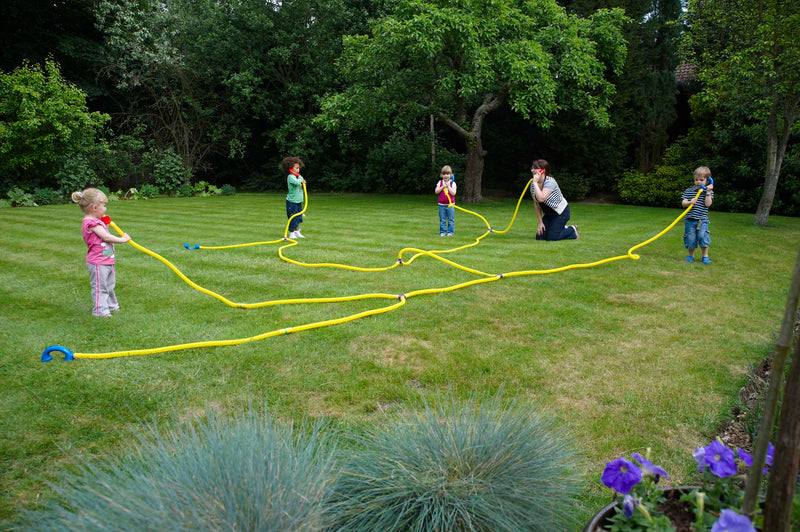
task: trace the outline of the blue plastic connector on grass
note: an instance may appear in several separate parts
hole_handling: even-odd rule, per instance
[[[184,246],[187,250],[195,249],[199,249],[199,244],[195,244],[193,247],[189,245],[191,244],[185,243]]]
[[[64,360],[69,361],[74,360],[74,355],[72,351],[62,346],[58,345],[53,345],[44,350],[41,358],[42,362],[48,362],[52,360],[51,352],[56,351],[63,353],[65,356]]]

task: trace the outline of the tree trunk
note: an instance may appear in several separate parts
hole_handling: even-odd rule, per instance
[[[462,125],[466,118],[466,105],[462,105],[456,121],[441,113],[438,114],[438,118],[457,133],[466,142],[467,150],[467,157],[464,181],[464,192],[461,198],[465,203],[476,203],[482,201],[482,174],[484,166],[484,160],[487,153],[483,148],[481,135],[483,121],[487,114],[496,110],[505,102],[509,86],[505,83],[496,94],[485,94],[483,102],[474,112],[469,129],[465,129]]]
[[[742,505],[742,513],[752,519],[755,512],[755,506],[761,483],[761,473],[764,466],[769,441],[771,436],[778,404],[778,399],[788,352],[791,344],[800,295],[800,247],[798,251],[794,267],[780,332],[773,346],[771,372],[757,438],[754,445],[753,462],[748,473]],[[796,359],[796,365],[800,365]]]
[[[430,125],[431,147],[431,170],[438,173],[438,169],[436,165],[436,159],[435,155],[436,149],[436,138],[434,126],[434,117],[431,113],[430,118]]]
[[[467,155],[464,188],[465,190],[462,196],[462,200],[467,203],[477,203],[482,201],[482,176],[484,165],[484,160],[486,153],[483,149],[479,133],[477,139],[467,142]]]
[[[779,425],[776,438],[774,459],[768,482],[763,530],[778,532],[790,532],[791,528],[793,495],[800,465],[800,341],[796,338],[790,371],[785,385]]]
[[[780,135],[778,131],[778,103],[774,102],[771,108],[767,126],[768,141],[767,146],[767,156],[764,186],[754,219],[754,225],[766,226],[776,191],[781,167],[789,137],[791,126],[794,121],[794,113],[790,111],[783,117]]]

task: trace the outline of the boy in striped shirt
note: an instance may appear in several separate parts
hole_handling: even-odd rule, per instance
[[[682,195],[682,204],[683,208],[693,207],[687,212],[685,219],[684,246],[688,251],[688,255],[685,260],[690,263],[694,262],[695,249],[699,246],[702,253],[702,263],[707,264],[711,263],[708,253],[710,242],[708,210],[713,201],[713,181],[709,182],[711,174],[710,168],[701,165],[694,172],[694,186],[687,188]],[[702,190],[699,196],[697,196],[698,190]]]

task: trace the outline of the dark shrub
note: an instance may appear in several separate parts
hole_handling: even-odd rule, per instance
[[[143,199],[149,199],[157,197],[159,193],[159,189],[157,186],[149,184],[142,184],[138,189],[139,196]]]
[[[181,197],[191,197],[194,193],[194,189],[191,184],[184,183],[178,187],[177,195]]]
[[[33,193],[33,199],[37,205],[47,205],[57,203],[60,197],[59,193],[55,190],[51,188],[36,188]]]
[[[152,176],[156,186],[161,190],[168,194],[172,194],[176,192],[181,185],[185,182],[186,170],[182,160],[171,147],[157,153],[153,153],[151,157],[153,161],[153,172]]]
[[[556,179],[557,182],[565,198],[569,201],[580,201],[586,198],[589,191],[589,184],[586,178],[579,174],[573,173],[560,173]]]

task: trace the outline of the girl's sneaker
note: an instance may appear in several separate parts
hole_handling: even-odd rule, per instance
[[[687,256],[685,260],[690,263],[694,262],[694,260],[695,260],[693,256],[689,255],[690,256]]]
[[[711,263],[710,258],[706,256],[707,257],[702,257],[702,263],[705,264],[709,264]]]
[[[295,237],[298,238],[305,238],[304,235],[301,234],[299,230],[295,231]]]

